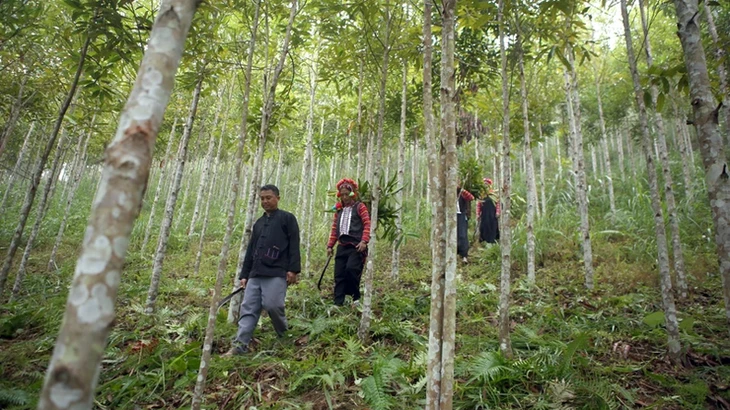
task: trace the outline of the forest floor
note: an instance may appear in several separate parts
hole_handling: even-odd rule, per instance
[[[730,409],[730,339],[724,318],[720,279],[709,256],[687,254],[691,277],[691,297],[678,303],[682,344],[687,357],[683,366],[672,365],[665,356],[666,341],[655,266],[622,258],[627,242],[605,241],[595,261],[597,287],[590,292],[582,285],[582,264],[574,250],[566,246],[551,247],[540,254],[536,286],[528,286],[518,263],[514,263],[511,317],[513,360],[499,355],[496,316],[499,292],[499,247],[473,249],[470,264],[459,264],[458,279],[455,409],[564,409],[579,408]],[[319,293],[315,284],[324,259],[313,260],[314,274],[290,289],[286,306],[291,330],[285,339],[276,338],[268,318],[262,317],[250,354],[233,358],[219,357],[229,347],[236,328],[226,322],[226,308],[219,312],[213,358],[206,390],[206,408],[239,409],[352,409],[423,408],[430,296],[429,249],[424,239],[415,238],[404,243],[400,279],[390,279],[390,259],[381,260],[377,268],[370,342],[362,345],[356,336],[360,313],[353,306],[331,306],[332,265]],[[188,408],[197,374],[219,243],[213,240],[207,246],[204,262],[208,267],[198,278],[187,275],[196,253],[173,240],[167,256],[162,288],[155,315],[142,313],[152,259],[131,251],[120,287],[116,325],[109,340],[96,395],[97,409]],[[62,248],[59,272],[44,273],[49,250],[42,246],[32,257],[26,291],[17,302],[0,305],[0,408],[34,408],[60,324],[77,248]]]

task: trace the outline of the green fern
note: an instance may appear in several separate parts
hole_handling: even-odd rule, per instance
[[[486,383],[494,382],[505,378],[515,371],[509,366],[505,358],[499,352],[484,352],[478,356],[468,367],[467,372],[473,376],[469,382],[476,380]]]
[[[392,356],[378,358],[373,367],[373,374],[362,380],[361,385],[363,397],[370,405],[373,410],[386,410],[398,404],[392,388],[392,384],[396,379],[404,365],[403,361]]]
[[[29,400],[28,393],[22,390],[11,388],[4,388],[0,387],[0,408],[11,405],[16,406],[20,406],[28,404]]]

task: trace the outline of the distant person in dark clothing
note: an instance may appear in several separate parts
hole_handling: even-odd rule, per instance
[[[335,213],[327,248],[327,255],[331,256],[336,243],[338,244],[335,256],[335,276],[334,305],[343,305],[346,295],[352,295],[353,304],[357,305],[361,296],[359,288],[363,269],[367,254],[371,223],[369,213],[365,204],[359,201],[357,192],[358,186],[354,180],[345,178],[337,182],[337,195],[340,199],[335,206]]]
[[[266,310],[278,335],[283,337],[287,329],[287,321],[285,315],[285,301],[287,286],[297,282],[297,276],[300,271],[300,234],[296,217],[291,213],[278,209],[279,189],[273,185],[265,185],[260,188],[261,205],[265,212],[254,224],[251,239],[248,245],[242,269],[239,275],[240,286],[246,288],[240,310],[240,318],[238,322],[238,332],[233,346],[225,356],[239,355],[248,352],[250,343],[262,309]]]
[[[471,213],[471,207],[470,203],[475,199],[471,193],[459,186],[457,188],[458,203],[457,210],[457,254],[462,257],[462,262],[467,263],[468,261],[469,242],[468,235],[468,220]]]
[[[500,239],[498,218],[500,213],[499,201],[493,199],[494,195],[494,191],[492,187],[492,180],[488,178],[484,178],[485,188],[483,199],[477,204],[477,217],[479,221],[479,242],[496,243]]]

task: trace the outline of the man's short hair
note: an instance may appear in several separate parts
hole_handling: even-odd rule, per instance
[[[280,193],[278,187],[272,184],[269,184],[261,186],[260,191],[260,192],[265,191],[272,191],[278,198],[280,195]]]

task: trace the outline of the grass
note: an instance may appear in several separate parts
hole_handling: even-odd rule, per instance
[[[665,355],[666,336],[661,324],[661,308],[649,203],[645,191],[629,186],[633,181],[617,185],[618,215],[608,215],[604,194],[594,187],[591,218],[596,288],[585,290],[574,202],[567,188],[553,193],[548,207],[551,213],[537,222],[538,252],[537,284],[531,287],[525,280],[523,209],[516,207],[511,320],[514,359],[506,359],[498,353],[497,316],[500,260],[498,246],[471,249],[471,264],[459,266],[458,279],[455,409],[602,409],[625,408],[683,409],[730,408],[730,346],[713,243],[705,237],[712,222],[701,200],[684,200],[680,219],[691,286],[691,298],[678,304],[686,366],[671,366]],[[287,310],[291,329],[287,338],[278,340],[267,318],[262,318],[249,356],[227,359],[215,356],[209,371],[204,408],[310,409],[395,408],[422,408],[425,401],[425,376],[430,293],[428,231],[429,215],[423,210],[419,220],[407,220],[400,279],[391,281],[388,244],[381,243],[377,268],[370,343],[364,345],[356,339],[359,314],[354,308],[330,305],[331,267],[321,293],[316,291],[317,276],[306,277],[288,292]],[[184,220],[173,234],[168,251],[156,313],[148,316],[142,312],[151,269],[152,245],[144,255],[137,251],[144,229],[136,228],[119,293],[116,325],[110,336],[94,403],[99,409],[184,408],[190,405],[223,230],[223,215],[218,215],[208,234],[200,276],[191,277],[198,237],[187,243]],[[52,217],[31,259],[23,294],[16,302],[0,305],[0,408],[23,409],[34,408],[62,316],[69,282],[88,210],[78,208],[58,256],[59,272],[45,272],[58,215]],[[225,352],[235,331],[222,308],[217,319],[215,353]],[[318,245],[313,252],[313,270],[324,265],[323,248]],[[12,222],[0,222],[2,241],[9,241]],[[234,267],[241,232],[232,247],[229,271]],[[323,243],[326,229],[316,231],[318,243]]]

